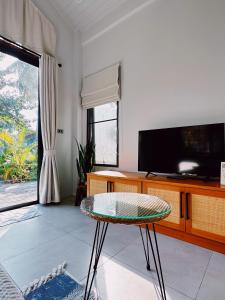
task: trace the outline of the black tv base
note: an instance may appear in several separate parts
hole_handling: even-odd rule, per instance
[[[145,175],[146,179],[149,175],[154,176],[159,176],[151,172],[147,172],[147,174]]]
[[[219,177],[202,176],[198,175],[185,174],[170,174],[172,175],[158,174],[158,173],[156,174],[152,172],[148,172],[145,177],[148,178],[146,177],[150,176],[148,175],[156,177],[155,176],[165,177],[169,179],[186,180],[191,179],[195,180],[210,181],[218,181],[219,179]]]
[[[172,179],[185,180],[191,179],[195,180],[210,181],[217,181],[219,178],[207,176],[190,175],[186,174],[188,175],[182,175],[176,174],[178,175],[170,175],[165,177]]]

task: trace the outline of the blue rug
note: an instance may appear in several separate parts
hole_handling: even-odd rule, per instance
[[[78,283],[67,274],[62,271],[62,273],[57,275],[52,276],[52,278],[46,280],[40,279],[43,281],[40,285],[36,280],[33,284],[25,294],[24,297],[25,300],[82,300],[84,296],[84,287]],[[89,300],[97,300],[97,298],[92,291]]]

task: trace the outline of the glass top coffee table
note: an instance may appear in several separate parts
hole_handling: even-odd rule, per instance
[[[144,249],[144,253],[147,265],[147,270],[151,271],[150,264],[150,250],[151,250],[156,271],[162,300],[166,300],[166,295],[164,282],[160,258],[154,223],[167,217],[171,211],[170,205],[166,202],[158,197],[144,194],[132,193],[103,193],[87,198],[83,200],[80,207],[82,212],[89,217],[93,218],[97,221],[94,238],[86,285],[85,289],[84,300],[89,299],[93,282],[95,277],[99,260],[106,235],[107,230],[109,223],[131,225],[139,225],[139,228]],[[148,224],[152,223],[153,235],[153,239],[150,232]],[[92,262],[93,264],[94,262],[92,278],[90,278]],[[142,227],[146,228],[144,236]]]

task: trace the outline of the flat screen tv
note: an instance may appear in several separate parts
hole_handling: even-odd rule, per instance
[[[151,130],[139,131],[139,142],[138,165],[138,170],[154,174],[162,174],[170,176],[193,177],[206,179],[215,178],[219,178],[220,174],[220,167],[221,161],[225,161],[225,123],[220,123],[218,124],[213,124],[192,126]]]

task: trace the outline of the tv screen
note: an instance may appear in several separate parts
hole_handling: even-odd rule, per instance
[[[138,166],[138,170],[154,173],[175,174],[194,176],[216,177],[220,177],[220,167],[221,161],[225,161],[225,139],[224,123],[218,123],[220,124],[215,124],[192,126],[172,128],[148,130],[144,131],[139,131],[139,143]]]

